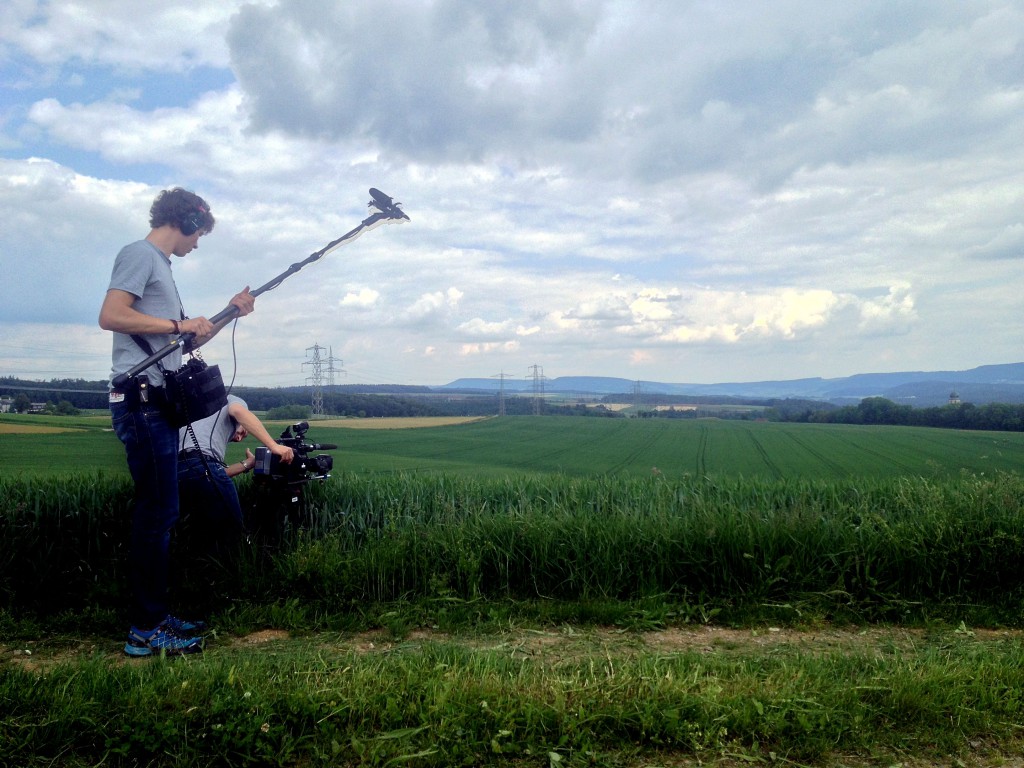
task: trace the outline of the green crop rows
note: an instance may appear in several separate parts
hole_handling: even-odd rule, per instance
[[[387,430],[332,428],[312,425],[307,437],[313,442],[338,444],[334,454],[336,469],[354,472],[432,472],[476,476],[553,473],[579,477],[607,475],[724,476],[771,479],[804,478],[818,480],[910,476],[936,477],[1018,471],[1024,459],[1024,433],[972,432],[923,428],[798,424],[740,421],[613,420],[560,417],[516,417],[434,428]],[[103,417],[68,419],[0,416],[0,428],[12,424],[67,426],[75,430],[49,434],[13,434],[0,431],[0,473],[57,474],[70,470],[125,472],[122,448]],[[229,457],[241,456],[245,446],[233,444]],[[280,432],[284,424],[271,424],[272,433]]]

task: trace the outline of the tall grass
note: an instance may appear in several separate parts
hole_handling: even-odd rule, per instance
[[[1020,640],[1006,634],[975,639],[971,630],[936,632],[937,621],[905,646],[803,649],[797,645],[648,653],[635,646],[597,647],[563,655],[516,651],[504,644],[419,640],[369,652],[335,647],[329,634],[287,642],[261,652],[217,642],[203,657],[120,666],[106,655],[0,664],[0,765],[558,765],[622,765],[688,756],[701,761],[737,753],[746,761],[809,764],[836,755],[937,758],[970,754],[978,744],[1020,752],[1024,681]],[[499,606],[559,606],[563,617],[603,621],[602,604],[637,605],[636,628],[655,621],[833,618],[914,621],[936,617],[1021,626],[1024,571],[1024,478],[1008,475],[933,480],[826,481],[535,476],[494,479],[390,474],[340,475],[306,489],[310,515],[244,551],[231,578],[211,584],[188,570],[177,587],[222,609],[220,626],[245,624],[247,612],[284,627],[341,626],[344,615],[402,636],[410,616],[433,621],[450,605],[485,613]],[[121,610],[130,479],[77,473],[58,479],[0,479],[0,631],[35,620],[44,631],[109,621]],[[256,510],[266,498],[247,477],[239,484],[244,507]]]
[[[953,601],[1010,607],[1020,600],[1024,583],[1024,485],[1017,476],[965,477],[952,481],[905,479],[857,484],[840,482],[709,480],[527,478],[481,481],[400,477],[346,479],[323,489],[317,537],[303,540],[286,561],[292,583],[317,598],[390,600],[443,587],[462,598],[640,598],[652,595],[701,595],[738,602],[790,601],[810,597],[889,610],[908,603]]]
[[[1024,479],[1008,475],[937,480],[916,478],[870,481],[741,480],[536,476],[483,479],[400,475],[342,475],[306,489],[311,514],[264,557],[243,561],[241,583],[232,584],[249,601],[303,600],[329,612],[368,602],[445,598],[461,600],[642,600],[652,598],[729,607],[774,605],[792,611],[804,606],[876,619],[901,619],[927,605],[965,611],[992,609],[1002,622],[1018,623],[1024,587]],[[72,476],[58,480],[0,480],[0,608],[44,614],[118,606],[131,489],[128,480],[94,476]],[[254,507],[261,498],[251,483],[241,483],[243,506]]]
[[[0,478],[0,605],[13,610],[49,614],[65,611],[83,611],[99,604],[107,607],[119,604],[123,594],[122,574],[128,537],[128,510],[132,495],[131,478],[98,474],[73,474],[57,477]]]

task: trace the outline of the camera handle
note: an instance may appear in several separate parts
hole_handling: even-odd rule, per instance
[[[293,264],[286,270],[271,280],[251,292],[252,296],[256,297],[277,287],[289,277],[308,265],[317,261],[335,249],[355,239],[363,233],[383,224],[395,221],[408,221],[409,217],[401,210],[401,203],[393,202],[392,198],[374,188],[370,188],[369,193],[372,199],[367,206],[375,211],[356,227],[299,262]],[[179,348],[190,352],[196,335],[190,333],[181,335],[127,371],[112,378],[112,386],[116,389],[122,389],[132,379]],[[229,305],[209,319],[215,325],[221,321],[235,317],[239,311],[237,307]]]

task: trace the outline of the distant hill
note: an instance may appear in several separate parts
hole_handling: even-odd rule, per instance
[[[990,402],[1024,403],[1024,362],[984,366],[962,371],[916,371],[892,373],[868,373],[830,379],[819,378],[707,384],[642,381],[611,377],[571,376],[544,379],[544,393],[571,395],[631,395],[638,389],[644,394],[723,396],[740,398],[811,399],[849,405],[867,397],[884,397],[900,404],[929,407],[947,403],[951,393],[956,392],[962,401],[981,405]],[[433,389],[444,391],[497,392],[502,383],[496,378],[462,378]],[[532,379],[504,379],[503,386],[506,393],[532,393]]]
[[[951,393],[956,392],[962,402],[982,405],[995,402],[1013,404],[1024,403],[1024,362],[982,366],[960,371],[866,373],[838,378],[809,378],[709,384],[642,381],[616,377],[564,376],[544,380],[544,393],[568,396],[596,396],[621,395],[630,400],[639,389],[640,394],[768,400],[815,400],[841,405],[852,405],[867,397],[883,397],[899,404],[928,407],[947,404]],[[473,395],[496,394],[502,385],[507,394],[531,394],[533,389],[533,379],[461,378],[442,386],[338,384],[329,391],[337,395],[387,395],[399,398],[426,398],[463,393]],[[0,397],[10,397],[22,392],[31,393],[31,399],[48,400],[67,399],[80,408],[106,408],[106,381],[87,381],[79,379],[52,380],[48,383],[0,376]],[[265,388],[237,387],[236,392],[258,404],[262,396],[274,396],[260,407],[268,407],[308,396],[310,387]]]

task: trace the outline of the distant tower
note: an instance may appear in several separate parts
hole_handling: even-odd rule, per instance
[[[333,356],[333,349],[329,349],[329,355],[324,362],[326,363],[327,381],[328,391],[332,393],[334,392],[335,381],[334,377],[335,373],[345,373],[344,369],[340,367],[335,367],[335,364],[342,366],[345,362],[341,359]]]
[[[505,378],[510,376],[502,372],[491,377],[497,377],[500,379],[499,388],[499,407],[498,416],[506,416],[506,409],[504,387],[504,382]]]
[[[544,379],[543,368],[538,365],[533,365],[528,370],[532,371],[533,393],[532,411],[533,415],[539,415],[541,411],[542,400],[544,393]]]
[[[638,380],[635,382],[633,392],[633,401],[634,413],[636,417],[643,417],[643,391],[642,382]]]
[[[958,393],[954,390],[950,394],[948,403],[951,405],[957,405],[961,404],[961,399]]]
[[[312,375],[307,381],[311,382],[312,392],[312,416],[324,416],[323,393],[323,370],[324,358],[321,357],[321,351],[326,351],[326,348],[321,347],[315,343],[314,346],[306,349],[307,353],[313,351],[313,358],[303,363],[303,365],[312,365]]]

